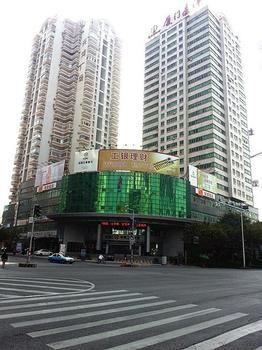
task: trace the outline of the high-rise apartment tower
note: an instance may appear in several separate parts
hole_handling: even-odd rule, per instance
[[[55,18],[49,18],[43,25],[39,33],[34,39],[26,86],[25,98],[20,127],[11,186],[11,203],[16,201],[18,188],[22,182],[35,177],[37,168],[49,164],[65,159],[65,171],[70,173],[73,167],[75,152],[88,148],[97,148],[116,146],[118,136],[119,92],[120,66],[120,42],[110,25],[104,21],[92,20],[85,22],[74,22],[70,20],[59,20]]]
[[[215,15],[206,7],[191,13],[187,6],[183,11],[178,11],[172,16],[167,17],[162,28],[155,27],[151,36],[146,44],[145,57],[143,132],[143,148],[154,151],[160,151],[176,155],[180,158],[181,174],[186,176],[189,163],[215,175],[218,181],[218,193],[225,196],[253,205],[253,195],[252,186],[246,100],[242,69],[242,64],[239,39],[232,31],[225,17]]]

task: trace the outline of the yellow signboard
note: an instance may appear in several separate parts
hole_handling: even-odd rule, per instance
[[[138,150],[115,149],[108,150],[99,150],[98,171],[113,171],[117,170],[128,171],[135,171],[142,172],[157,173],[179,177],[180,173],[179,162],[179,158],[167,154]]]

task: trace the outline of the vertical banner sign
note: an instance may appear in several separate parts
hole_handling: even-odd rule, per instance
[[[195,167],[191,165],[189,165],[189,180],[191,185],[195,187],[198,187],[197,183],[198,177],[198,169]]]

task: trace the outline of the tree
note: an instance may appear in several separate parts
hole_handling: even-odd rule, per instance
[[[184,238],[185,244],[185,249],[187,250],[188,262],[193,264],[215,266],[242,266],[243,261],[242,246],[241,223],[240,215],[236,214],[226,214],[219,222],[214,224],[206,223],[195,224],[187,227]],[[249,219],[245,217],[243,217],[245,244],[245,253],[247,266],[251,266],[259,263],[259,259],[261,255],[261,265],[262,263],[262,223],[251,223]]]

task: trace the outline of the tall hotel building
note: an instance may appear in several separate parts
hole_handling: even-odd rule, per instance
[[[154,31],[146,44],[145,57],[143,132],[143,148],[149,150],[170,153],[179,157],[181,174],[187,176],[188,165],[192,164],[205,171],[215,175],[218,180],[218,194],[253,205],[253,199],[247,114],[239,39],[232,31],[226,19],[222,16],[217,16],[205,7],[191,14],[187,6],[183,11],[176,12],[174,16],[167,17],[164,26],[159,29],[155,27]]]
[[[120,42],[113,30],[105,21],[91,20],[87,22],[74,22],[70,20],[61,21],[56,18],[49,18],[43,25],[38,35],[34,39],[29,68],[23,109],[11,185],[11,202],[15,202],[20,184],[29,179],[35,177],[37,168],[52,163],[65,160],[65,172],[70,173],[73,167],[75,152],[91,147],[98,148],[117,145],[118,131],[119,96],[120,60]]]

